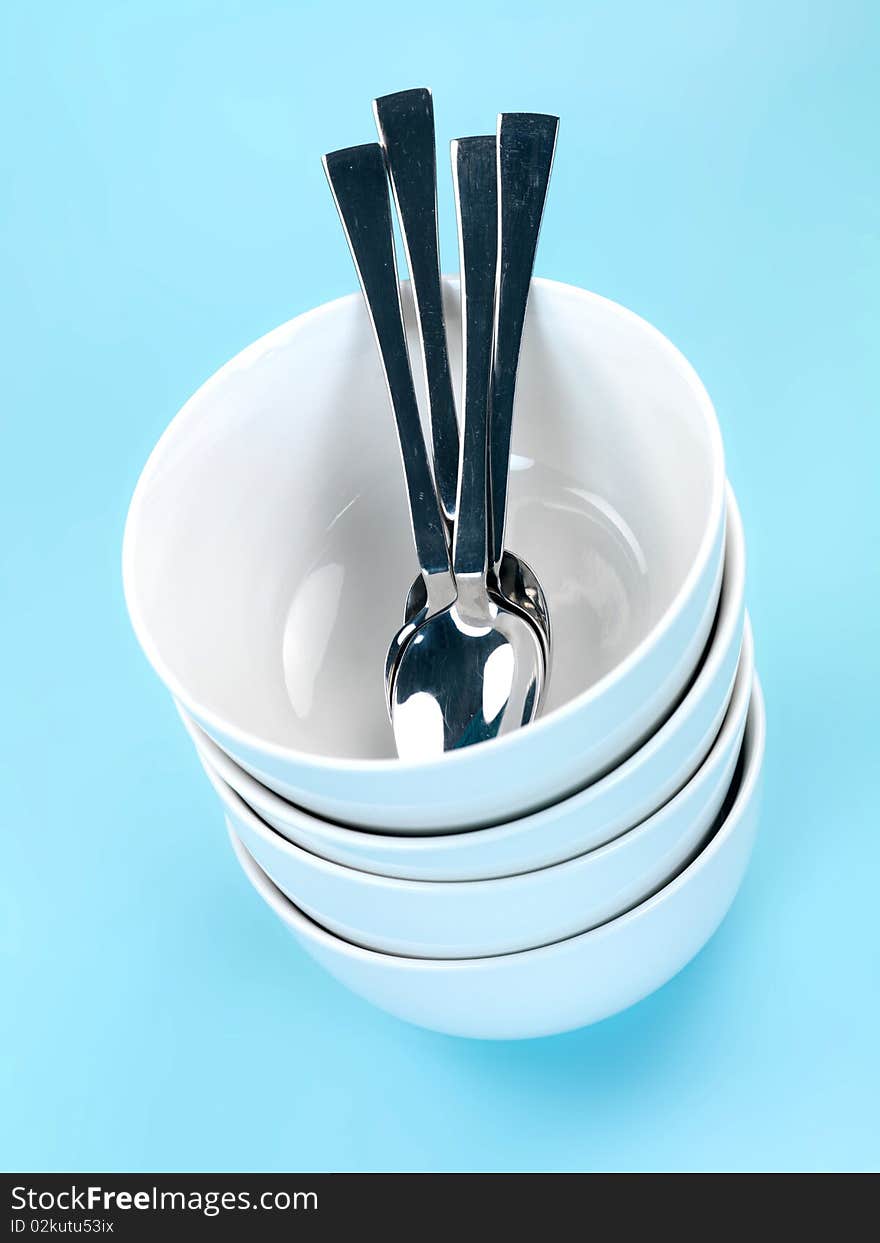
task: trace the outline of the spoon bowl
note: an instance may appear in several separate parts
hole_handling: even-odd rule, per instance
[[[460,578],[458,599],[448,608],[427,618],[410,636],[398,658],[391,689],[392,720],[399,757],[418,761],[429,760],[447,751],[486,741],[529,723],[536,713],[544,683],[544,650],[534,626],[518,613],[466,588]],[[456,678],[450,679],[450,669],[456,670]]]
[[[489,586],[490,597],[497,600],[532,624],[541,646],[545,668],[545,679],[549,677],[551,644],[550,616],[544,591],[533,570],[522,558],[506,550],[503,555],[498,578],[490,577]],[[428,615],[428,595],[424,580],[420,574],[414,579],[407,597],[404,614],[405,624],[397,633],[388,650],[385,667],[386,692],[390,703],[394,672],[400,657],[409,640]]]

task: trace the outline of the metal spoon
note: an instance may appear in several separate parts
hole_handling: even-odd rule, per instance
[[[489,456],[491,504],[490,568],[498,575],[502,568],[509,468],[509,460],[516,380],[522,335],[537,246],[559,126],[559,117],[540,114],[508,113],[499,115],[497,128],[498,188],[498,261],[495,300],[495,339],[492,379],[491,442]]]
[[[426,386],[437,491],[450,532],[455,518],[459,453],[459,431],[450,369],[441,289],[437,211],[437,186],[434,113],[431,91],[424,87],[379,97],[373,101],[373,110],[380,141],[384,150],[400,224],[408,271],[411,279]]]
[[[432,95],[426,87],[389,94],[373,101],[374,116],[385,155],[401,228],[414,299],[424,369],[434,455],[434,474],[447,525],[451,533],[455,515],[459,459],[459,436],[448,356],[441,287],[437,219],[437,191],[435,129]],[[548,666],[550,655],[550,618],[543,590],[530,566],[514,554],[505,550],[497,570],[493,564],[489,589],[526,616],[538,628]],[[385,672],[388,697],[400,652],[428,612],[424,578],[419,574],[410,588],[404,611],[405,624],[398,633],[399,643],[390,647]]]
[[[409,358],[401,308],[386,170],[382,149],[376,142],[325,154],[323,164],[355,265],[374,332],[395,419],[406,484],[411,525],[429,612],[438,612],[450,604],[456,597],[444,519],[437,497],[422,429]],[[396,637],[392,649],[400,645]]]
[[[464,400],[463,445],[459,467],[452,563],[458,598],[448,607],[422,621],[401,651],[392,680],[392,724],[400,757],[421,760],[507,733],[528,723],[537,711],[546,674],[543,648],[535,627],[517,611],[490,594],[488,582],[488,434],[497,254],[497,179],[496,138],[492,136],[457,140],[451,147],[460,243],[464,354]]]

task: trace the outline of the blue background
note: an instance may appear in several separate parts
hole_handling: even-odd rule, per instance
[[[2,554],[3,562],[2,863],[0,867],[0,1164],[5,1170],[347,1170],[856,1169],[878,1167],[878,697],[878,257],[878,5],[850,2],[442,3],[196,3],[16,3],[0,17],[3,319]],[[135,644],[124,612],[118,563],[126,505],[147,453],[183,400],[231,354],[278,323],[355,285],[318,160],[323,150],[372,138],[371,97],[422,82],[434,87],[440,139],[490,127],[499,108],[558,111],[563,126],[538,271],[617,298],[654,322],[694,361],[716,402],[749,541],[749,597],[770,717],[765,817],[752,868],[728,920],[699,958],[655,997],[594,1029],[523,1045],[471,1043],[411,1029],[354,999],[309,961],[245,886],[225,840],[220,815],[166,696]],[[441,199],[446,268],[457,266],[447,177]]]

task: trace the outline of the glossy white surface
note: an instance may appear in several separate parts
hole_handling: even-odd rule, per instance
[[[456,882],[438,882],[391,879],[340,866],[306,852],[266,826],[216,774],[206,769],[236,834],[271,880],[308,916],[347,941],[390,954],[430,958],[479,958],[534,948],[589,930],[638,904],[674,876],[703,842],[719,811],[730,786],[744,731],[753,674],[752,643],[746,642],[728,715],[708,758],[688,784],[653,816],[605,846],[554,866],[502,879]]]
[[[710,630],[720,583],[724,528],[724,456],[712,406],[694,371],[663,336],[635,315],[593,294],[545,281],[535,282],[524,344],[514,432],[509,541],[541,577],[552,614],[554,653],[545,714],[528,729],[424,764],[395,761],[382,683],[386,645],[397,626],[414,569],[397,448],[376,354],[360,295],[340,300],[292,321],[251,346],[208,381],[173,421],[146,465],[130,507],[123,557],[126,600],[140,644],[174,695],[224,749],[265,784],[304,807],[341,822],[410,832],[495,823],[575,790],[646,738],[691,677]],[[450,340],[457,340],[457,297],[449,284]]]
[[[486,829],[437,836],[383,835],[334,825],[290,804],[256,781],[216,746],[179,705],[180,714],[201,757],[271,827],[303,848],[326,859],[380,875],[421,880],[477,880],[512,875],[555,864],[603,845],[651,814],[683,786],[702,763],[721,726],[736,675],[744,622],[745,549],[741,520],[732,492],[728,489],[727,544],[723,585],[715,626],[698,672],[682,701],[656,733],[624,763],[578,793],[535,814]]]
[[[515,1039],[549,1035],[596,1022],[634,1004],[665,983],[692,959],[718,927],[738,890],[751,853],[758,821],[765,734],[764,701],[756,678],[733,800],[711,840],[683,872],[646,902],[597,929],[541,949],[487,959],[435,961],[390,956],[358,948],[330,934],[303,915],[267,878],[232,832],[232,842],[245,874],[265,902],[288,926],[304,949],[345,985],[374,1004],[407,1021],[452,1035],[492,1039]]]

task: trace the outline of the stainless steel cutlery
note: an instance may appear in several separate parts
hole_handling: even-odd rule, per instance
[[[539,708],[550,666],[550,620],[544,593],[534,572],[504,544],[511,434],[518,363],[531,278],[559,121],[539,114],[501,114],[496,135],[459,139],[451,144],[460,253],[463,348],[463,389],[460,432],[450,371],[440,275],[433,106],[429,90],[419,88],[376,99],[374,112],[381,142],[343,149],[324,156],[324,165],[366,301],[395,418],[420,573],[407,596],[403,624],[390,642],[385,667],[386,694],[399,756],[420,760],[495,737],[530,723]],[[432,465],[422,429],[402,315],[389,196],[389,180],[397,207],[412,286],[426,386],[433,455]]]

